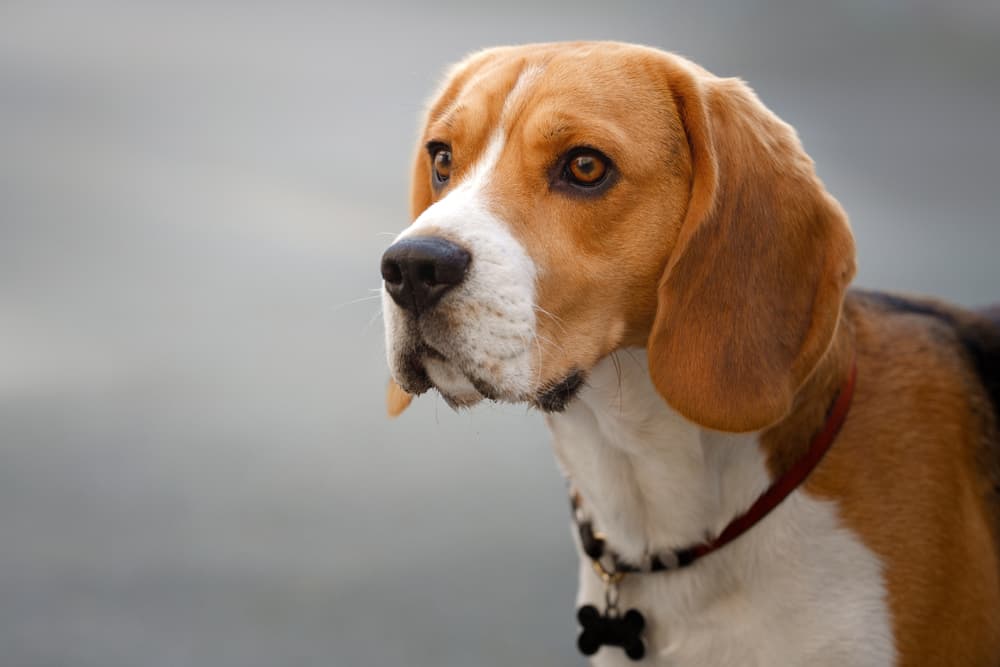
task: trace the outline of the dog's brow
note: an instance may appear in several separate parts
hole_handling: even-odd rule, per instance
[[[561,136],[572,132],[572,126],[567,123],[557,123],[559,124],[554,124],[547,127],[542,131],[542,136],[548,139],[553,140],[558,138]]]
[[[457,116],[466,109],[465,105],[460,105],[450,109],[442,116],[438,122],[445,127],[449,129],[453,129],[455,125]]]

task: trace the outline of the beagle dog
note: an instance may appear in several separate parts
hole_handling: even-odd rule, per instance
[[[716,77],[685,59],[655,49],[618,43],[557,43],[488,49],[455,65],[430,105],[413,168],[412,222],[381,259],[391,413],[403,411],[412,396],[435,387],[452,407],[470,406],[483,399],[531,404],[544,412],[560,465],[572,485],[580,558],[581,647],[596,665],[745,666],[932,666],[997,667],[1000,663],[1000,311],[974,312],[936,302],[846,289],[855,272],[854,241],[845,214],[818,178],[793,129],[768,110],[742,80]]]

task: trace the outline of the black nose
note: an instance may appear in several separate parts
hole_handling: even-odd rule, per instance
[[[381,270],[387,291],[399,306],[418,314],[432,308],[447,291],[458,285],[464,280],[471,257],[468,252],[456,244],[438,237],[416,237],[399,241],[386,250],[382,257]]]

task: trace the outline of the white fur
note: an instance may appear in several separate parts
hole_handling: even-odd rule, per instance
[[[535,329],[535,265],[505,223],[493,212],[488,194],[490,179],[503,153],[505,139],[502,122],[493,134],[483,154],[464,179],[443,198],[424,211],[396,240],[425,235],[442,236],[462,246],[473,256],[463,284],[447,294],[431,313],[422,317],[416,325],[423,340],[445,356],[446,360],[424,359],[425,369],[436,388],[454,404],[470,405],[482,398],[471,380],[490,387],[497,398],[513,401],[529,400],[536,388],[534,353],[538,346]],[[408,349],[413,332],[400,324],[399,319],[408,317],[383,291],[383,309],[390,366],[400,361],[395,351]],[[537,68],[529,68],[521,75],[507,98],[501,119],[521,97],[538,74]],[[462,323],[460,327],[442,324],[449,321]],[[455,159],[461,161],[461,154],[456,152]]]
[[[675,667],[703,666],[886,666],[894,664],[895,656],[881,563],[875,555],[839,522],[836,506],[797,490],[751,531],[687,569],[667,573],[630,575],[620,584],[621,609],[637,608],[646,616],[647,663]],[[644,350],[627,350],[618,354],[621,375],[607,358],[593,370],[587,385],[563,413],[548,416],[558,460],[582,496],[585,510],[619,555],[636,562],[649,553],[689,546],[719,532],[733,517],[746,510],[770,482],[764,456],[754,435],[737,435],[706,431],[683,419],[662,401],[649,381]],[[605,589],[581,551],[579,603],[603,606]],[[604,647],[591,662],[600,667],[632,665],[620,649]]]

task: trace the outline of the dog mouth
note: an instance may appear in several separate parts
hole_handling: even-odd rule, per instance
[[[454,409],[471,406],[489,395],[488,387],[482,382],[479,389],[458,364],[451,360],[443,353],[423,341],[419,341],[406,353],[397,356],[395,379],[404,390],[415,395],[420,395],[431,389],[436,389],[448,405]]]
[[[412,393],[422,393],[430,389],[436,389],[449,407],[456,409],[473,406],[483,400],[518,402],[516,397],[508,395],[498,389],[490,382],[480,378],[470,371],[458,360],[450,357],[426,343],[421,343],[419,347],[409,356],[404,365],[405,378],[400,378],[403,387]]]
[[[515,394],[498,388],[494,383],[466,370],[462,364],[422,341],[416,349],[406,357],[401,369],[403,377],[397,378],[404,389],[413,394],[420,394],[435,388],[450,408],[457,409],[473,406],[483,400],[498,402],[526,404],[547,413],[562,412],[585,384],[586,376],[582,370],[574,368],[556,380],[546,382],[534,390],[521,394]]]

